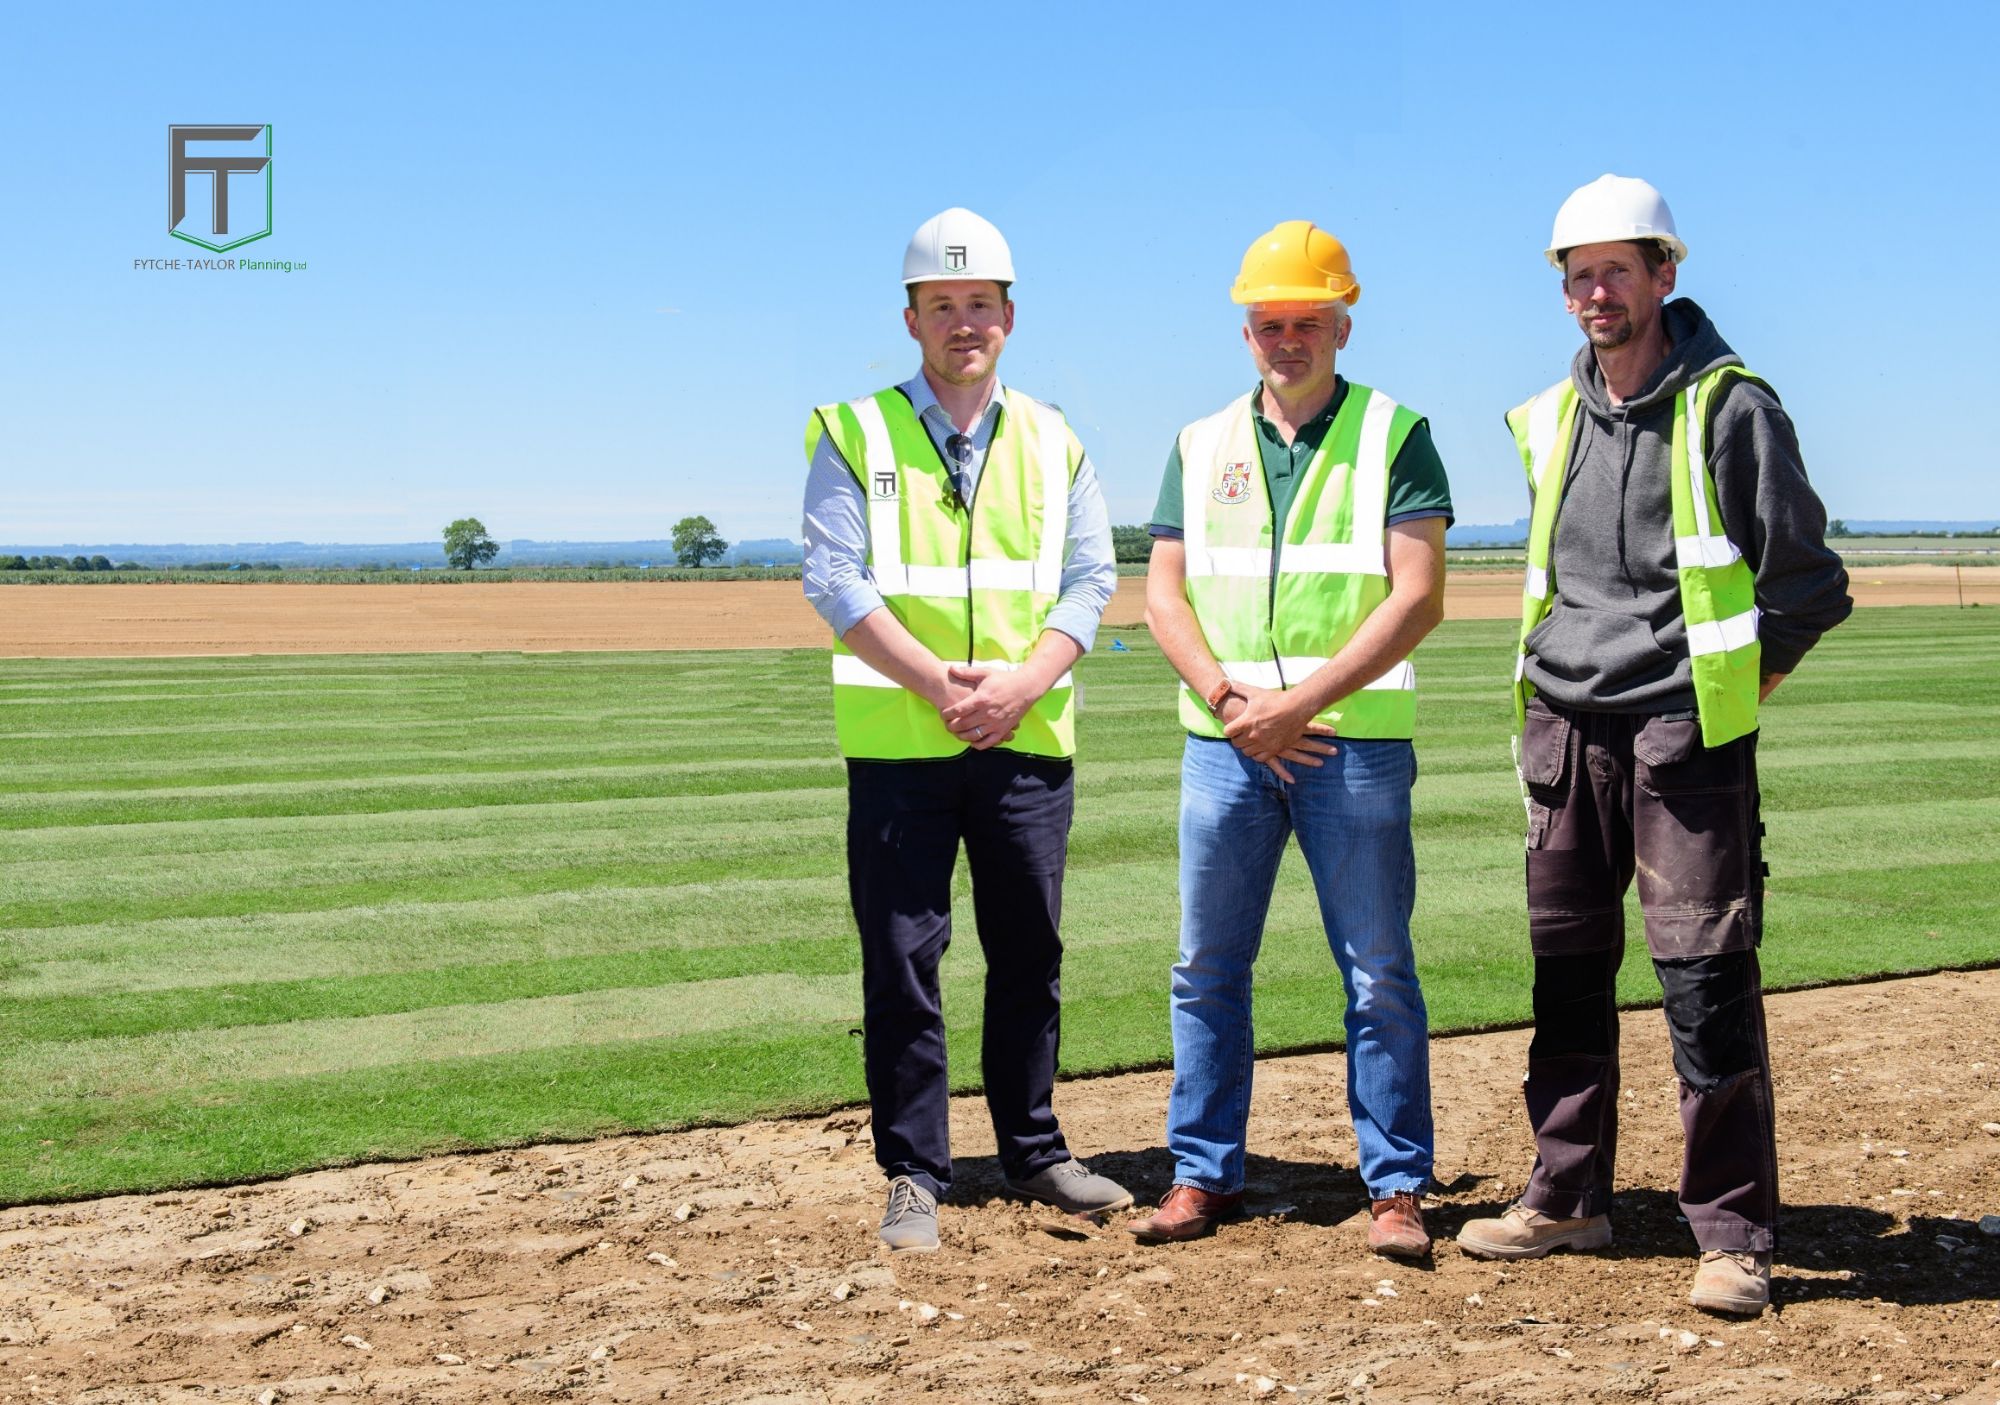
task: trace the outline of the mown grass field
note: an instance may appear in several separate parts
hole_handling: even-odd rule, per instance
[[[857,955],[844,898],[843,773],[832,744],[825,654],[806,652],[9,661],[0,707],[0,1203],[258,1176],[342,1161],[821,1107],[860,1099]],[[2000,960],[2000,612],[1863,610],[1824,644],[1768,711],[1762,753],[1772,875],[1766,970],[1773,985]],[[1074,1074],[1167,1060],[1166,985],[1176,928],[1174,829],[1179,749],[1168,670],[1141,630],[1084,663],[1083,759],[1067,901],[1065,1069]],[[1509,625],[1448,623],[1422,648],[1416,937],[1437,1030],[1519,1021],[1527,1012],[1519,800],[1507,758]],[[1331,1043],[1341,999],[1296,855],[1283,873],[1259,975],[1259,1042],[1266,1050]],[[955,1080],[976,1085],[981,963],[968,920],[946,963]],[[1636,952],[1624,970],[1627,998],[1653,994],[1649,965]]]

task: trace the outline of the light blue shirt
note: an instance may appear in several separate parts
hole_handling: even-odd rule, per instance
[[[885,603],[867,568],[866,504],[860,484],[828,434],[822,436],[812,458],[805,491],[803,529],[805,548],[802,576],[805,596],[838,637]],[[1108,514],[1088,455],[1079,464],[1068,495],[1064,555],[1058,597],[1043,626],[1062,631],[1087,651],[1092,647],[1099,622],[1117,584]],[[947,467],[955,466],[945,444],[957,430],[921,372],[896,388],[907,397]],[[1003,390],[996,381],[992,399],[969,434],[974,454],[963,475],[962,496],[970,502],[1003,407]]]

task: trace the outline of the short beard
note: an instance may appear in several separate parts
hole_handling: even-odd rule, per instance
[[[928,367],[939,379],[956,386],[967,387],[977,385],[993,373],[990,361],[986,370],[972,376],[952,370],[946,356],[940,355],[935,363],[927,363]]]
[[[1615,349],[1624,345],[1632,339],[1636,328],[1629,317],[1625,322],[1614,327],[1598,330],[1585,329],[1587,339],[1596,349]]]

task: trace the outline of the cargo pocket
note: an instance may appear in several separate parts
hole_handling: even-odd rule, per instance
[[[1650,954],[1657,960],[1683,960],[1754,948],[1760,935],[1761,879],[1752,786],[1754,733],[1712,749],[1703,745],[1698,721],[1653,717],[1643,722],[1633,739],[1634,777],[1637,788],[1632,818],[1638,887]]]
[[[1747,776],[1743,738],[1713,749],[1703,745],[1699,720],[1650,717],[1634,736],[1635,781],[1644,790],[1657,797],[1738,791],[1746,788]]]
[[[1538,697],[1527,705],[1521,748],[1521,777],[1532,802],[1544,808],[1560,808],[1566,799],[1570,783],[1569,755],[1572,726],[1570,719],[1557,713]]]

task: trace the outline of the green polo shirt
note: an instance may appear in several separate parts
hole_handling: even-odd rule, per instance
[[[1260,459],[1274,516],[1274,541],[1283,541],[1286,521],[1301,474],[1317,452],[1348,392],[1349,382],[1337,376],[1335,393],[1325,410],[1301,428],[1289,446],[1261,412],[1261,386],[1253,398],[1252,407]],[[1420,420],[1409,433],[1390,471],[1387,506],[1387,524],[1438,516],[1445,517],[1447,526],[1454,520],[1446,472],[1431,439],[1427,420]],[[1149,529],[1152,536],[1179,539],[1183,534],[1183,468],[1177,435]]]

